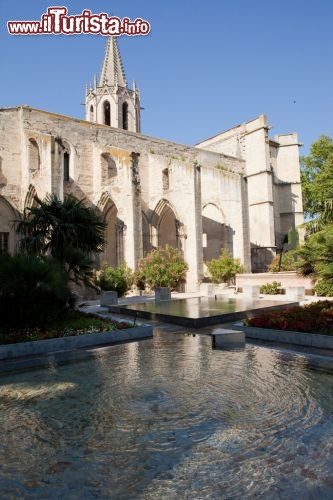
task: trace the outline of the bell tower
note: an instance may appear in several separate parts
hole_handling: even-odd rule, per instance
[[[85,104],[86,116],[86,120],[95,123],[102,124],[135,132],[140,132],[140,94],[134,82],[132,90],[128,88],[116,37],[112,36],[107,39],[105,54],[101,72],[98,82],[95,76],[93,85],[86,89]]]

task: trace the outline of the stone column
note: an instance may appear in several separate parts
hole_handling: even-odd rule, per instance
[[[184,200],[186,200],[187,212],[184,216],[186,223],[186,236],[184,227],[184,242],[186,239],[186,245],[184,257],[189,265],[189,268],[186,279],[186,291],[191,292],[199,291],[199,284],[202,280],[203,276],[203,261],[202,238],[202,225],[201,192],[201,166],[195,161],[187,170],[189,175],[188,190],[184,195]]]
[[[186,246],[185,248],[187,236],[186,231],[184,224],[177,220],[176,221],[176,234],[179,252],[180,251],[184,257],[186,250]]]
[[[139,260],[143,255],[142,228],[142,218],[141,195],[141,189],[139,169],[139,161],[140,153],[132,152],[130,156],[131,158],[131,170],[132,192],[132,199],[133,221],[133,242],[134,246],[133,251],[134,262],[133,263],[135,269]]]
[[[124,260],[124,233],[126,229],[126,226],[123,221],[117,220],[116,225],[116,251],[117,265],[123,264]]]
[[[194,215],[195,219],[196,245],[196,252],[198,287],[203,277],[203,259],[202,236],[202,211],[201,188],[201,167],[195,160],[194,165],[194,185],[195,207],[195,211]]]

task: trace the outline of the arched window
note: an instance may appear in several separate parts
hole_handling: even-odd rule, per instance
[[[168,168],[164,168],[162,172],[162,181],[163,191],[165,191],[169,190],[169,170]]]
[[[90,107],[90,121],[94,121],[94,108],[92,104]]]
[[[111,114],[110,105],[109,101],[105,100],[103,105],[104,109],[104,124],[110,126],[111,124]]]
[[[127,102],[124,102],[122,106],[122,126],[123,124],[122,128],[125,130],[128,130],[128,106]]]
[[[13,228],[13,221],[18,219],[19,215],[13,207],[4,197],[0,196],[0,215],[1,213],[0,222],[0,253],[10,253],[14,251],[15,247],[15,241],[16,237],[15,232]]]
[[[63,153],[63,178],[64,182],[67,182],[71,180],[71,166],[70,168],[71,162],[71,150],[70,146],[66,141],[62,141]]]
[[[106,183],[114,177],[117,176],[117,167],[115,162],[111,155],[107,153],[103,153],[101,156],[102,179],[102,183]]]
[[[66,151],[64,152],[63,167],[64,177],[64,181],[68,181],[70,180],[69,169],[69,164],[70,154]]]
[[[29,141],[28,149],[29,153],[29,169],[33,172],[37,172],[40,168],[40,157],[39,148],[37,143],[36,140],[31,138]]]

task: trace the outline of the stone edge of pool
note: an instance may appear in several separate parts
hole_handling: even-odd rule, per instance
[[[235,325],[231,330],[239,330],[245,333],[246,338],[252,339],[265,340],[280,343],[284,343],[308,347],[312,347],[324,349],[331,349],[333,354],[333,336],[328,335],[291,331],[279,330],[255,327],[251,327],[240,325]]]
[[[142,325],[124,329],[78,336],[71,336],[52,339],[48,339],[36,341],[23,342],[15,344],[0,345],[0,361],[11,360],[26,356],[47,355],[57,352],[90,347],[100,347],[120,342],[138,340],[149,338],[153,337],[153,329],[152,325]]]
[[[229,323],[250,317],[254,314],[259,312],[262,313],[279,310],[288,307],[299,305],[299,302],[285,302],[267,305],[264,305],[260,307],[248,308],[232,312],[204,316],[200,317],[180,316],[176,314],[169,314],[164,312],[144,310],[144,304],[138,304],[128,305],[120,304],[107,307],[111,313],[122,314],[147,320],[154,320],[178,325],[184,327],[198,329],[209,326],[214,326],[221,323]],[[178,299],[182,301],[187,299]]]
[[[326,349],[332,351],[328,354],[322,355],[304,351],[300,352],[294,350],[293,354],[302,356],[306,358],[309,367],[315,369],[333,372],[333,336],[300,332],[268,329],[256,327],[250,327],[239,324],[229,325],[228,326],[229,331],[240,331],[244,332],[246,341],[256,340],[266,342],[273,346],[277,346],[281,345],[300,347],[320,349]]]

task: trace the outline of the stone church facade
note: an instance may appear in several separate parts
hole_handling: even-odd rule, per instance
[[[83,198],[103,214],[107,222],[107,244],[101,259],[115,266],[124,261],[134,270],[139,259],[153,248],[170,244],[180,249],[189,265],[186,287],[187,291],[196,291],[204,276],[204,263],[219,256],[222,248],[227,248],[234,257],[238,257],[249,271],[262,271],[271,260],[287,232],[303,222],[298,143],[296,134],[279,135],[272,139],[268,138],[269,125],[264,115],[201,142],[194,147],[182,145],[140,134],[140,94],[135,84],[131,90],[127,85],[116,38],[108,39],[101,75],[86,92],[86,121],[34,109],[27,106],[0,109],[0,250],[14,251],[16,242],[12,221],[21,216],[25,208],[33,205],[35,194],[42,198],[48,193],[56,193],[61,199],[69,192],[79,199]]]

